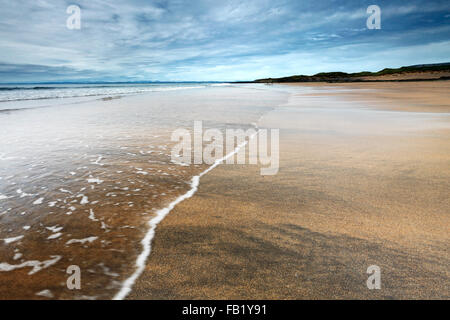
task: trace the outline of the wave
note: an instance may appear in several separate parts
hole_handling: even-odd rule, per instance
[[[206,85],[189,86],[183,85],[164,86],[160,85],[136,86],[118,86],[104,85],[100,86],[67,87],[0,87],[0,102],[22,101],[50,99],[75,98],[101,96],[111,96],[137,94],[143,93],[164,91],[181,90],[201,88],[205,88]]]
[[[46,90],[67,89],[81,89],[114,88],[122,88],[127,86],[122,85],[88,85],[78,86],[62,85],[60,86],[36,86],[32,87],[28,86],[22,86],[12,87],[8,86],[4,87],[0,87],[0,91],[7,91],[28,90]],[[146,87],[143,85],[135,85],[132,87]],[[158,85],[152,85],[156,87]]]
[[[25,90],[49,90],[56,89],[59,87],[0,87],[0,91],[8,91]]]

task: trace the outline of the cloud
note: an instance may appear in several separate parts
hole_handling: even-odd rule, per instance
[[[229,0],[220,1],[198,0],[132,0],[124,2],[101,0],[51,1],[0,0],[0,57],[2,81],[48,81],[52,79],[131,80],[246,80],[262,77],[335,70],[374,69],[405,64],[447,60],[450,49],[439,45],[449,40],[449,27],[445,16],[450,13],[447,1],[422,1],[378,0],[382,13],[382,30],[377,31],[365,29],[367,3],[345,1],[249,0],[245,1]],[[81,7],[81,30],[66,29],[66,7],[74,3]],[[385,53],[399,50],[404,53],[418,46],[439,47],[438,51],[417,51],[402,60]],[[10,71],[5,71],[10,64]]]

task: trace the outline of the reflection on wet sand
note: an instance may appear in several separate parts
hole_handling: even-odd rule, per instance
[[[191,129],[194,120],[203,120],[206,125],[221,129],[235,126],[246,128],[260,117],[263,112],[281,102],[285,94],[274,92],[267,94],[263,102],[255,90],[236,88],[209,88],[186,93],[158,94],[131,97],[60,107],[24,110],[0,115],[2,137],[0,157],[0,238],[3,242],[0,246],[0,295],[4,298],[39,298],[88,299],[111,298],[120,289],[123,282],[134,271],[136,256],[142,251],[141,240],[148,228],[147,222],[155,212],[189,189],[191,177],[203,171],[207,167],[203,165],[184,166],[171,161],[171,133],[179,127]],[[71,265],[79,266],[82,273],[82,290],[68,290],[66,286],[67,268]],[[226,90],[233,90],[241,99],[232,98],[231,105],[225,103],[229,96]]]
[[[450,174],[450,102],[449,91],[450,82],[424,83],[372,84],[368,95],[366,84],[304,84],[284,86],[291,94],[289,102],[265,114],[259,122],[259,126],[280,128],[280,169],[276,176],[260,176],[258,166],[220,166],[204,178],[195,196],[177,206],[159,226],[145,271],[136,283],[129,299],[449,299],[449,276]],[[368,290],[366,283],[368,278],[367,269],[371,264],[381,267],[381,290]],[[421,99],[410,101],[408,93],[415,90]]]

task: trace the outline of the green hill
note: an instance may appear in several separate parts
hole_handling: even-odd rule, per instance
[[[254,82],[263,83],[272,83],[295,82],[343,82],[376,81],[378,80],[365,80],[364,77],[375,77],[398,74],[435,72],[450,72],[450,63],[441,63],[437,64],[432,64],[408,66],[397,68],[386,68],[377,72],[373,72],[365,71],[356,73],[334,72],[325,72],[316,74],[311,76],[305,75],[297,75],[279,78],[271,78],[255,80]],[[443,79],[447,79],[449,77],[442,77]],[[383,82],[388,80],[379,80]],[[423,79],[426,80],[434,80],[432,79]],[[436,78],[440,80],[440,77]]]

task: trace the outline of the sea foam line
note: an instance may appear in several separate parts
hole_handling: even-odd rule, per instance
[[[249,137],[249,139],[239,145],[231,152],[222,158],[217,160],[207,169],[198,175],[193,177],[191,181],[191,189],[184,194],[180,196],[172,202],[166,207],[161,209],[156,212],[156,216],[148,222],[150,228],[141,242],[143,250],[136,260],[136,270],[132,275],[123,282],[122,287],[118,293],[114,296],[113,300],[123,300],[131,292],[132,288],[136,281],[145,269],[146,261],[151,252],[151,244],[155,234],[155,230],[157,226],[170,212],[178,204],[194,195],[198,189],[200,178],[209,172],[229,158],[233,156],[252,139],[260,132],[258,130],[256,133]]]

